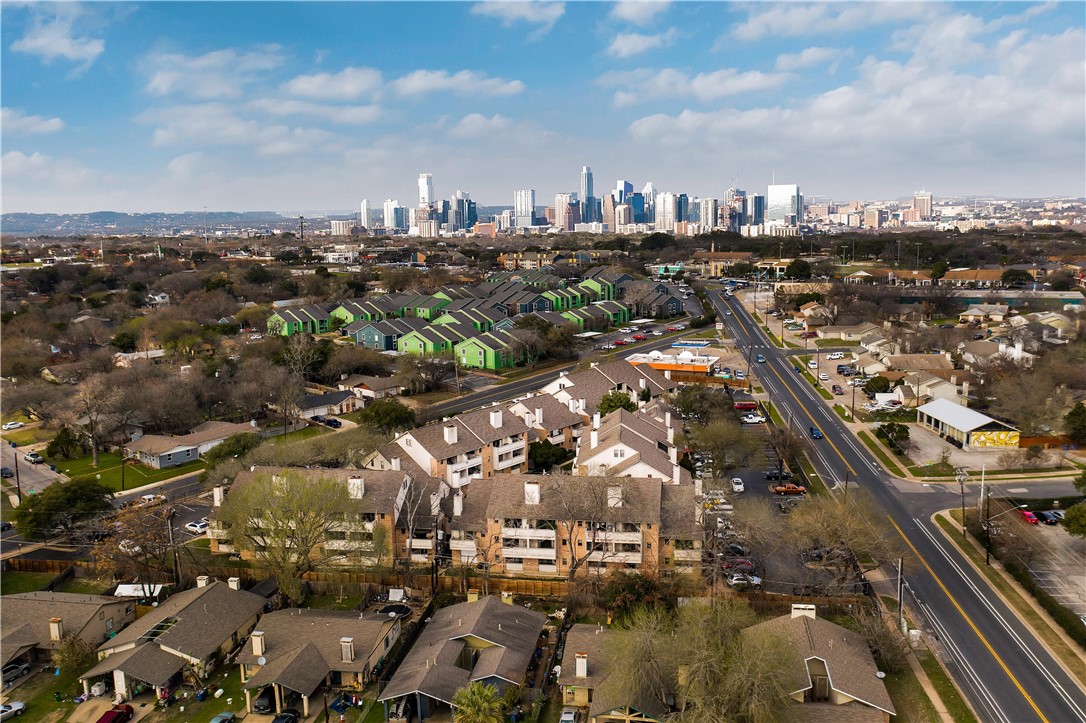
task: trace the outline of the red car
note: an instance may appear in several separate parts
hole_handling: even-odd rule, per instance
[[[645,335],[641,334],[634,334],[632,338],[637,341],[643,341],[647,338]]]
[[[677,328],[673,326],[670,326],[666,328],[667,333],[668,332],[674,332],[679,330]]]
[[[626,342],[622,339],[618,339],[613,342],[616,346],[622,346],[626,345]]]
[[[97,721],[97,723],[125,723],[134,717],[134,708],[130,705],[122,704],[114,706],[111,710],[105,712]]]
[[[1029,510],[1021,509],[1018,511],[1026,522],[1033,525],[1037,525],[1039,521],[1035,514]]]

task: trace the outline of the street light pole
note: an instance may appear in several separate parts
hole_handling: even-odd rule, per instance
[[[960,467],[957,471],[956,476],[956,480],[960,486],[962,521],[962,531],[963,539],[965,539],[967,534],[966,525],[965,507],[964,484],[968,477],[968,473],[964,467]]]
[[[17,497],[21,505],[22,497],[20,477],[18,458],[18,451],[16,450],[14,454],[15,474],[16,483],[17,487]]]

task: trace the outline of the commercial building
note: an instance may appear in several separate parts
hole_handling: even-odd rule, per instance
[[[768,186],[767,203],[765,214],[765,223],[770,224],[793,226],[803,223],[803,201],[799,186],[794,184],[776,184]]]

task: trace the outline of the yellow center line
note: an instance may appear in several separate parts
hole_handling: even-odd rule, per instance
[[[1002,659],[987,640],[941,580],[934,572],[925,559],[890,515],[886,517],[917,558],[928,572],[989,652],[1004,671],[1035,712],[1044,723],[1049,723],[1047,719]]]

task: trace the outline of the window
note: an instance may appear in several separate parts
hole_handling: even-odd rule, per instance
[[[108,631],[112,630],[114,626],[114,620],[112,617],[105,621],[105,629]]]
[[[620,448],[616,448],[613,452],[614,458],[624,458],[625,454],[625,450]]]
[[[168,461],[172,461],[172,457],[173,457],[172,453],[168,453],[166,456],[166,460]]]

